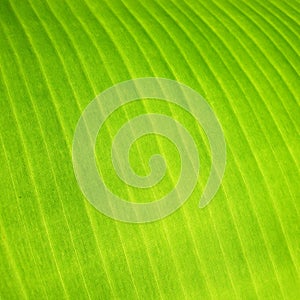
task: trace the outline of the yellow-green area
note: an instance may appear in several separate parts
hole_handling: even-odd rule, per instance
[[[300,220],[299,215],[300,183],[300,56],[300,0],[98,0],[45,0],[0,0],[0,185],[1,195],[0,226],[0,299],[270,299],[300,299]],[[78,119],[86,106],[101,92],[119,82],[139,77],[161,77],[176,80],[194,89],[207,100],[222,126],[227,144],[227,166],[221,187],[211,203],[203,209],[198,209],[199,201],[208,176],[211,159],[205,136],[191,115],[176,107],[165,106],[162,100],[145,99],[123,106],[106,121],[97,139],[96,153],[99,170],[110,190],[132,202],[152,201],[170,191],[180,174],[180,159],[172,142],[160,136],[151,135],[138,139],[130,151],[131,167],[140,175],[148,175],[148,159],[157,152],[165,158],[168,166],[166,176],[152,189],[139,189],[124,185],[113,171],[110,156],[112,136],[128,118],[144,113],[163,113],[181,122],[193,137],[198,148],[201,167],[198,184],[191,196],[180,209],[162,220],[145,224],[129,224],[110,219],[98,211],[86,200],[77,183],[72,166],[72,139]]]

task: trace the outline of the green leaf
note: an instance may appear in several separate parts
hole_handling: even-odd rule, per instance
[[[0,144],[1,234],[0,299],[286,299],[300,299],[300,229],[299,225],[300,173],[300,93],[300,2],[296,0],[207,0],[158,0],[66,1],[0,0]],[[124,106],[108,119],[97,140],[96,151],[98,166],[109,188],[129,201],[140,203],[146,199],[155,200],[171,190],[180,173],[180,160],[174,147],[166,138],[151,136],[138,140],[129,154],[133,170],[141,176],[149,173],[148,157],[157,152],[165,156],[168,167],[165,178],[150,191],[124,185],[116,176],[109,161],[111,136],[128,117],[158,111],[179,120],[191,133],[199,150],[201,173],[195,190],[181,208],[163,220],[142,224],[123,223],[105,216],[93,207],[81,192],[74,174],[72,162],[72,142],[77,122],[84,109],[98,94],[117,83],[139,77],[161,77],[176,80],[194,89],[207,100],[222,126],[227,144],[226,171],[219,191],[207,207],[199,209],[198,204],[209,174],[211,159],[206,137],[195,120],[186,112],[163,105],[161,101],[145,99],[134,105]]]

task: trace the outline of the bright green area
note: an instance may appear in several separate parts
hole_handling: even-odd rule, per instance
[[[162,114],[171,117],[188,129],[197,147],[202,164],[201,167],[201,174],[202,178],[195,190],[199,188],[203,191],[204,185],[207,181],[210,169],[210,162],[208,141],[199,124],[192,115],[175,104],[171,104],[165,101],[152,99],[147,100],[143,99],[122,106],[109,117],[100,131],[98,137],[98,142],[96,146],[97,160],[98,166],[106,185],[117,195],[123,199],[133,202],[148,202],[160,199],[173,190],[179,179],[181,167],[180,155],[175,145],[168,139],[162,136],[151,134],[141,137],[135,142],[130,150],[129,157],[131,166],[136,173],[141,176],[146,176],[150,174],[149,159],[154,155],[159,153],[163,155],[167,167],[166,174],[160,182],[151,188],[139,188],[127,185],[120,179],[115,171],[111,157],[112,143],[115,136],[120,128],[128,121],[141,114],[151,113]]]
[[[198,0],[158,0],[66,1],[0,0],[0,144],[1,234],[0,299],[230,299],[300,299],[300,222],[299,218],[300,144],[299,134],[300,128],[300,58],[300,2],[296,0]],[[107,121],[97,143],[97,158],[111,188],[131,201],[144,202],[142,191],[122,186],[109,167],[109,162],[101,160],[101,155],[108,156],[109,132],[115,132],[126,116],[159,110],[180,119],[197,140],[203,172],[199,178],[199,184],[187,202],[177,211],[163,220],[148,224],[126,224],[107,218],[92,207],[82,194],[74,176],[71,157],[72,140],[76,124],[83,110],[92,99],[106,88],[124,80],[150,76],[164,77],[177,80],[195,89],[208,101],[222,125],[227,143],[227,168],[221,188],[211,203],[204,209],[198,209],[198,204],[209,169],[210,158],[201,129],[183,112],[163,106],[159,101],[144,100],[142,105],[124,107],[118,116]],[[170,190],[180,171],[175,150],[165,138],[150,136],[134,145],[131,156],[132,166],[139,174],[147,174],[147,163],[150,155],[159,150],[170,162],[166,178],[152,191],[143,191],[154,197]]]

